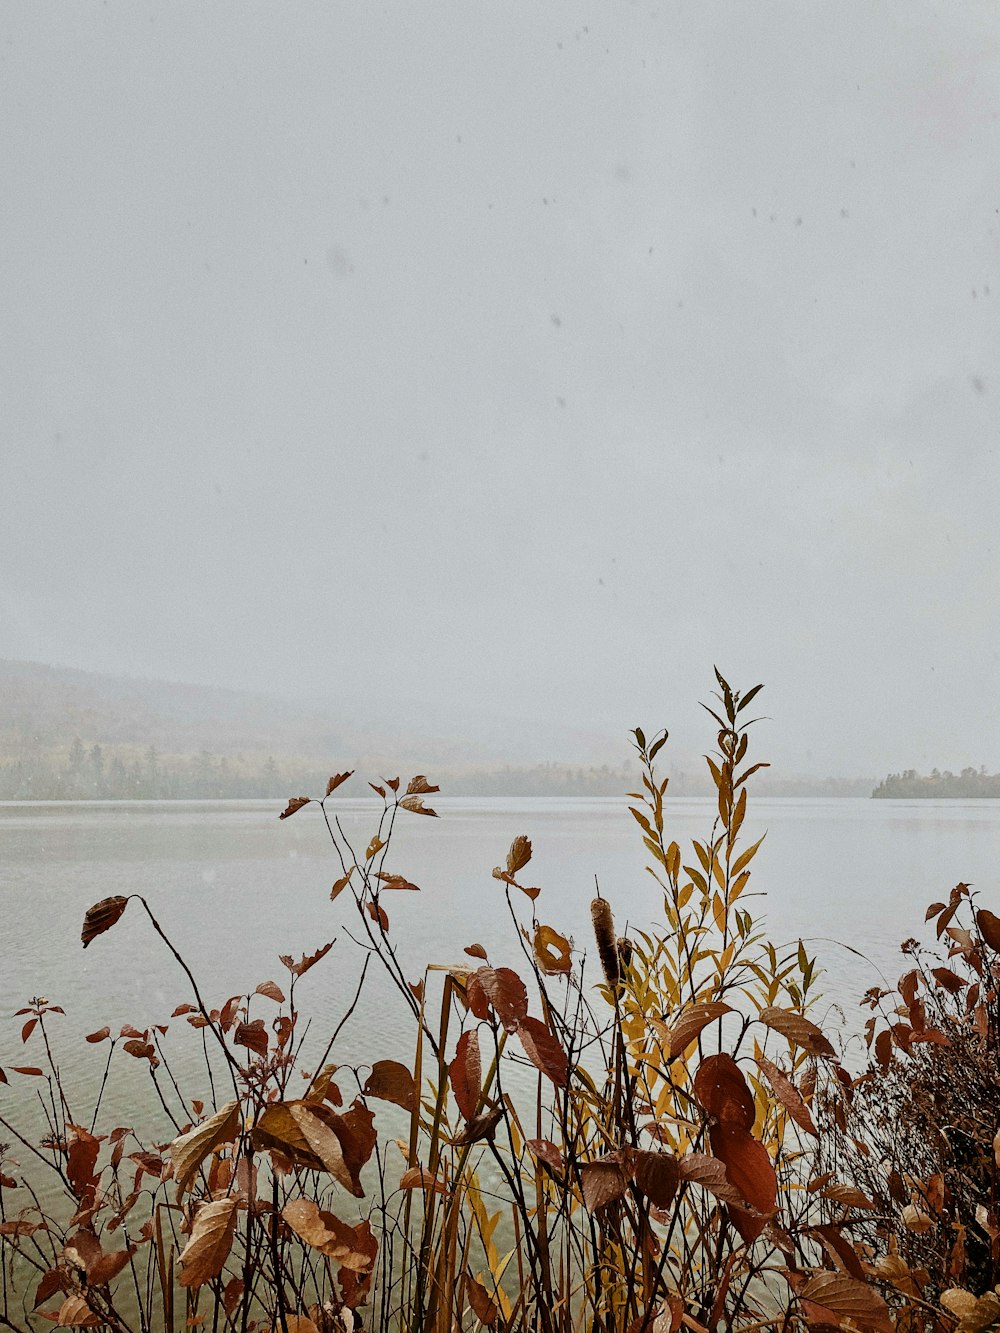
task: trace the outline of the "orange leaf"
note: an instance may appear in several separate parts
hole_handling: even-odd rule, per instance
[[[259,984],[256,988],[255,993],[270,998],[279,1003],[283,1003],[285,996],[281,990],[273,980],[269,980]]]
[[[543,973],[547,975],[569,975],[571,971],[570,944],[568,940],[548,925],[539,925],[534,934],[533,945],[534,956]]]
[[[518,835],[512,843],[507,855],[506,864],[507,873],[512,876],[516,875],[530,860],[532,855],[532,845],[529,839],[524,835]]]
[[[987,909],[978,909],[976,913],[976,921],[981,935],[986,944],[994,951],[1000,952],[1000,918]]]
[[[407,788],[407,795],[424,794],[436,793],[440,791],[440,786],[429,784],[425,775],[416,775],[410,781]]]
[[[326,789],[324,799],[329,796],[353,774],[353,770],[335,774],[329,778]]]

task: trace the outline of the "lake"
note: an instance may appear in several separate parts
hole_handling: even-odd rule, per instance
[[[82,950],[79,931],[87,907],[110,894],[142,894],[197,976],[210,1006],[272,978],[287,991],[287,974],[277,955],[306,953],[336,937],[335,948],[298,985],[300,1008],[313,1015],[313,1038],[325,1038],[356,988],[362,957],[347,935],[359,928],[349,896],[330,903],[330,887],[341,871],[315,806],[279,822],[280,802],[0,804],[0,1009],[8,1016],[34,995],[44,995],[68,1012],[51,1023],[63,1070],[89,1088],[100,1075],[101,1054],[80,1037],[104,1025],[167,1023],[174,1006],[191,998],[184,976],[134,902],[113,930]],[[825,969],[818,1019],[837,1023],[839,1005],[847,1033],[860,1031],[864,1016],[856,1003],[867,986],[901,971],[900,939],[923,932],[924,907],[962,879],[979,887],[983,903],[1000,912],[1000,802],[762,799],[752,803],[744,830],[747,841],[767,832],[749,889],[764,895],[744,902],[766,916],[771,937],[782,942],[805,937]],[[422,892],[384,895],[406,977],[416,981],[427,963],[465,962],[464,945],[484,943],[493,962],[518,964],[519,954],[500,885],[490,874],[518,833],[531,837],[535,853],[522,881],[542,888],[537,915],[592,951],[588,914],[596,876],[620,927],[661,922],[659,889],[644,869],[644,848],[624,801],[615,799],[448,799],[433,797],[439,820],[401,814],[387,870],[405,874]],[[398,997],[374,974],[334,1054],[341,1063],[386,1056],[412,1061],[413,1024]],[[714,804],[693,797],[668,804],[668,828],[679,843],[709,834]],[[375,802],[334,798],[347,835],[364,849],[378,821]],[[35,1036],[22,1048],[19,1021],[7,1018],[0,1032],[0,1066],[39,1063]],[[261,998],[254,1011],[270,1021],[275,1006]],[[524,923],[530,920],[530,902],[515,893]]]

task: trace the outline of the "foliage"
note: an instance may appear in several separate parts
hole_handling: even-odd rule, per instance
[[[1000,1016],[996,980],[997,956],[1000,952],[1000,919],[986,908],[975,909],[971,886],[960,882],[945,901],[930,905],[926,920],[934,923],[935,941],[930,949],[911,937],[901,947],[910,964],[892,990],[872,988],[865,1000],[872,1013],[865,1028],[872,1063],[853,1083],[850,1095],[830,1119],[829,1152],[875,1206],[855,1236],[881,1276],[887,1276],[902,1296],[943,1303],[969,1331],[1000,1324],[1000,1077]]]
[[[280,818],[318,811],[337,860],[333,912],[352,916],[364,961],[357,995],[317,1048],[297,997],[300,980],[332,952],[333,940],[298,959],[282,955],[283,976],[213,1005],[143,897],[108,897],[87,912],[81,942],[99,949],[125,911],[140,910],[185,974],[192,998],[172,1012],[204,1050],[205,1088],[182,1088],[175,1073],[176,1024],[96,1031],[86,1040],[109,1051],[97,1105],[85,1116],[61,1075],[53,1029],[62,1010],[37,996],[20,1014],[22,1043],[35,1053],[0,1076],[39,1085],[46,1133],[0,1118],[15,1147],[0,1162],[0,1239],[3,1256],[0,1326],[23,1331],[44,1321],[117,1330],[196,1328],[319,1333],[362,1327],[448,1333],[481,1328],[559,1333],[702,1333],[714,1329],[889,1328],[894,1315],[948,1329],[959,1317],[889,1271],[891,1228],[856,1180],[864,1150],[848,1131],[849,1102],[860,1105],[875,1075],[853,1079],[810,1014],[817,969],[801,943],[779,949],[765,937],[746,904],[757,843],[744,838],[750,780],[764,765],[749,760],[749,708],[761,687],[739,694],[720,675],[711,707],[717,749],[706,759],[717,800],[712,828],[686,852],[669,835],[667,785],[655,765],[668,734],[633,733],[642,778],[630,809],[645,847],[661,920],[647,930],[618,935],[612,905],[599,891],[591,904],[598,966],[540,911],[541,889],[525,880],[533,845],[518,836],[492,879],[524,961],[517,969],[493,964],[481,944],[466,946],[466,966],[430,966],[418,982],[405,977],[391,923],[393,893],[418,891],[406,875],[388,868],[399,816],[435,817],[425,777],[371,783],[382,807],[366,849],[353,845],[337,815],[337,794],[352,774],[334,773],[321,798],[291,798]],[[374,962],[386,971],[413,1026],[412,1066],[371,1053],[363,1070],[337,1066],[338,1041]],[[101,1120],[104,1087],[122,1063],[146,1070],[169,1127],[161,1137]]]

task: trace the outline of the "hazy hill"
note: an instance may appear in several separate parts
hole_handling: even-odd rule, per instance
[[[29,662],[0,660],[0,799],[227,797],[280,796],[319,789],[331,770],[356,767],[363,775],[426,772],[449,793],[473,795],[622,795],[639,781],[627,739],[486,714],[437,716],[417,702],[380,710],[378,721],[365,721],[365,711],[345,700],[325,707],[226,689],[115,676]],[[764,769],[757,790],[763,796],[868,796],[873,780],[791,777]],[[667,749],[663,771],[672,771],[675,795],[708,795],[711,790],[703,759]]]

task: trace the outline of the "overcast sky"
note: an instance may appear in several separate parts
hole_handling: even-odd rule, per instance
[[[434,720],[501,716],[620,739],[635,723],[676,725],[682,744],[703,744],[693,700],[707,695],[715,662],[739,685],[767,682],[765,748],[783,771],[852,774],[909,766],[1000,765],[998,508],[1000,397],[1000,33],[994,1],[596,3],[530,0],[357,3],[5,0],[0,9],[1,327],[0,656],[320,698],[342,694],[375,718],[388,700]]]

